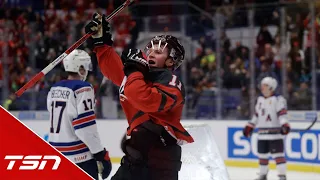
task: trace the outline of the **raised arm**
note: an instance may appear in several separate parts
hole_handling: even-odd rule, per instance
[[[95,33],[88,40],[89,46],[93,47],[93,51],[96,53],[99,65],[100,68],[104,76],[111,80],[115,85],[120,86],[123,79],[124,78],[123,67],[121,60],[119,56],[112,47],[113,42],[111,33],[110,28],[110,24],[105,19],[105,15],[101,16],[98,14],[94,14],[93,18],[85,27],[85,33]]]
[[[124,78],[123,65],[119,56],[112,47],[106,45],[98,47],[97,46],[94,50],[94,51],[96,54],[98,61],[99,66],[101,71],[103,75],[113,82],[115,85],[120,86],[123,79]]]

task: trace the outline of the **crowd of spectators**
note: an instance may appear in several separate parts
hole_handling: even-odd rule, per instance
[[[38,72],[44,68],[61,54],[77,40],[84,35],[84,26],[92,17],[94,12],[98,12],[107,15],[117,7],[121,1],[97,1],[75,0],[77,1],[63,0],[59,1],[53,0],[45,0],[42,6],[25,6],[21,7],[21,5],[31,5],[26,2],[14,1],[6,8],[1,8],[0,13],[0,68],[1,72],[0,78],[1,86],[0,91],[4,92],[5,87],[8,93],[7,98],[1,100],[6,102],[6,107],[12,104],[10,109],[20,109],[21,105],[14,105],[15,96],[9,95],[15,92],[27,82]],[[114,43],[114,47],[120,52],[127,46],[135,46],[135,42],[137,38],[137,27],[128,10],[124,10],[123,12],[113,19]],[[63,72],[62,64],[60,64],[28,92],[35,92],[48,91],[51,85],[60,80],[66,78],[66,73]],[[91,52],[86,42],[80,48],[86,50],[92,57],[93,71],[87,80],[94,84],[95,90],[99,90],[97,83],[103,79],[97,68],[97,63],[95,55]],[[3,77],[4,72],[9,76]],[[4,7],[7,4],[0,4]]]
[[[217,88],[216,76],[220,77],[222,81],[222,87],[226,89],[241,89],[243,98],[249,97],[250,69],[250,51],[254,50],[256,85],[264,76],[273,76],[281,83],[287,83],[289,99],[288,103],[289,109],[311,109],[310,70],[311,66],[311,30],[310,16],[307,6],[304,11],[291,13],[289,7],[286,19],[286,34],[290,34],[290,42],[286,52],[288,58],[283,62],[280,49],[281,45],[280,30],[273,37],[267,27],[271,25],[280,26],[280,11],[275,7],[269,7],[267,11],[257,13],[254,20],[256,24],[260,26],[260,30],[256,38],[256,48],[250,49],[239,41],[233,44],[226,33],[228,28],[248,26],[247,9],[242,6],[241,1],[221,1],[219,8],[203,8],[214,16],[220,19],[220,25],[223,30],[220,36],[220,47],[216,48],[216,39],[208,32],[217,25],[204,16],[200,15],[188,23],[187,34],[194,39],[198,39],[199,47],[196,58],[189,61],[187,68],[191,70],[187,86],[191,95],[191,109],[197,105],[197,99],[204,90]],[[83,27],[91,18],[94,12],[98,11],[102,14],[109,14],[123,1],[107,0],[59,0],[45,0],[43,6],[30,6],[22,8],[18,5],[0,9],[0,71],[6,70],[7,78],[0,72],[1,91],[7,86],[8,92],[13,93],[29,81],[31,77],[45,67],[84,34]],[[138,38],[140,26],[130,11],[126,10],[113,20],[114,44],[116,51],[120,53],[126,47],[135,47]],[[66,77],[61,65],[43,79],[31,90],[36,92],[45,91],[54,83]],[[96,57],[85,44],[80,47],[92,55],[93,63],[93,72],[88,79],[94,86],[98,94],[104,93],[99,87],[102,77],[97,68]],[[316,30],[316,42],[320,42],[320,10],[316,9],[316,20],[314,26]],[[15,97],[8,94],[8,100],[2,99],[8,108],[12,103],[12,109],[19,109],[18,105],[14,105]],[[217,74],[216,49],[220,49],[221,55],[221,74]],[[282,82],[281,76],[282,66],[286,66],[287,74],[287,82]],[[238,110],[248,109],[249,103],[240,103]],[[320,67],[319,45],[317,45],[317,66]],[[209,5],[204,3],[204,7],[215,6],[214,2]],[[303,38],[306,30],[308,38]],[[247,117],[249,112],[242,112]],[[200,4],[200,0],[193,3]],[[207,3],[212,1],[202,1]],[[5,77],[9,81],[4,81]]]
[[[242,102],[237,108],[243,117],[248,118],[249,116],[250,103],[255,100],[249,98],[249,91],[253,90],[259,95],[258,85],[264,77],[269,76],[276,78],[279,83],[277,93],[286,93],[281,91],[281,85],[285,83],[287,87],[288,108],[291,110],[308,110],[312,109],[311,78],[317,78],[319,83],[320,57],[320,5],[316,6],[315,22],[311,25],[311,16],[306,5],[302,12],[299,4],[286,8],[287,12],[285,32],[288,42],[285,42],[285,48],[281,50],[280,17],[280,9],[275,7],[267,9],[257,9],[255,12],[254,23],[260,25],[259,31],[255,38],[255,44],[254,49],[250,49],[239,40],[232,44],[230,39],[227,34],[227,30],[237,27],[249,27],[246,21],[234,22],[239,19],[238,15],[242,10],[237,9],[233,4],[225,4],[215,10],[216,14],[214,14],[224,21],[219,24],[222,30],[220,37],[220,47],[217,47],[216,38],[209,33],[206,34],[207,30],[218,25],[202,16],[191,22],[194,26],[189,30],[196,29],[203,30],[194,35],[198,41],[199,47],[197,50],[197,57],[190,62],[187,69],[191,69],[191,75],[188,83],[192,85],[191,94],[191,108],[195,108],[200,95],[205,91],[210,90],[214,91],[217,86],[217,75],[221,81],[221,86],[225,89],[241,89]],[[311,28],[313,25],[315,29],[315,44],[317,77],[311,77],[312,61],[312,54]],[[254,55],[255,89],[250,89],[250,77],[252,76],[250,72],[250,51],[254,51]],[[216,57],[218,48],[220,49],[221,65],[217,64]],[[286,70],[286,81],[283,82],[282,75],[282,65]],[[273,36],[268,27],[275,27],[276,31]],[[217,66],[221,66],[221,74],[217,74]],[[282,51],[286,58],[282,59]],[[271,13],[271,17],[266,15]],[[248,14],[246,10],[246,19]],[[300,8],[300,12],[296,10]]]

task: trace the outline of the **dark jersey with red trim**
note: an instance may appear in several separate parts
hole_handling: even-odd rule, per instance
[[[123,66],[120,58],[113,48],[108,46],[94,48],[97,55],[99,66],[103,74],[115,84],[119,86],[120,100],[121,105],[126,115],[129,125],[127,133],[130,135],[132,130],[144,122],[150,120],[157,124],[161,125],[174,137],[178,140],[178,144],[189,143],[193,142],[193,139],[187,131],[183,127],[180,122],[181,117],[184,104],[184,88],[182,83],[177,76],[173,74],[170,70],[164,69],[151,69],[147,77],[145,77],[139,72],[135,72],[126,77],[123,72]]]

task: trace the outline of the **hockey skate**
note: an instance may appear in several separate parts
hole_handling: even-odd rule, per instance
[[[254,180],[267,180],[267,175],[265,174],[263,175],[259,175],[259,177]]]
[[[279,175],[279,180],[287,180],[286,175]]]

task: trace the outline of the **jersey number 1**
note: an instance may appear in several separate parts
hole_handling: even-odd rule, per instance
[[[177,76],[176,75],[172,75],[172,78],[170,82],[169,81],[169,85],[177,87],[181,92],[182,84],[178,79],[177,81]],[[178,80],[178,84],[177,82]]]
[[[60,128],[61,124],[62,116],[66,106],[66,102],[62,101],[53,101],[51,104],[51,125],[50,132],[53,133],[58,133],[60,132]],[[59,108],[57,107],[61,107],[59,115],[57,127],[56,132],[54,132],[53,124],[54,116],[55,113],[54,112],[55,108]]]

